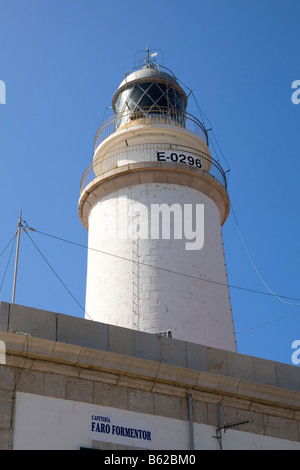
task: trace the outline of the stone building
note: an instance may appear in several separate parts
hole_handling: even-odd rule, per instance
[[[0,371],[0,449],[65,449],[78,450],[82,448],[114,450],[119,449],[177,450],[225,449],[300,449],[300,371],[297,367],[149,333],[142,332],[65,315],[1,302],[0,307],[0,337],[2,348]]]

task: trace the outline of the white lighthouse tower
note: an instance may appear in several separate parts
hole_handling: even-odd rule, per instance
[[[151,333],[171,332],[173,338],[236,352],[236,345],[222,240],[222,226],[228,217],[230,205],[224,171],[210,155],[206,130],[200,121],[187,113],[187,97],[172,72],[154,64],[147,50],[147,57],[143,65],[128,72],[113,97],[112,103],[114,115],[100,127],[96,135],[93,161],[82,177],[79,205],[79,216],[89,235],[86,298],[86,312],[93,320]]]

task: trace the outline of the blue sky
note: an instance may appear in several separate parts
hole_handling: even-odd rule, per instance
[[[0,105],[0,197],[1,211],[0,254],[16,232],[20,209],[27,224],[42,232],[87,245],[87,233],[80,223],[77,210],[80,179],[85,169],[92,161],[94,135],[104,119],[110,117],[111,98],[126,72],[134,66],[136,52],[145,49],[148,42],[151,49],[160,49],[159,60],[192,90],[202,111],[209,120],[221,151],[213,140],[221,164],[229,173],[229,193],[236,220],[232,212],[223,228],[224,244],[238,349],[240,353],[291,363],[292,342],[300,338],[299,242],[299,202],[300,106],[292,103],[292,81],[300,79],[299,50],[299,26],[300,4],[298,0],[277,1],[273,0],[185,0],[153,0],[146,4],[134,0],[109,2],[98,0],[0,0],[0,79],[6,84],[6,105]],[[82,317],[85,299],[86,249],[37,233],[29,232],[35,246],[23,231],[21,237],[16,303]],[[12,294],[14,254],[11,244],[0,258],[0,300],[11,302]],[[188,111],[200,118],[198,110],[191,96]],[[283,298],[270,295],[268,288]]]

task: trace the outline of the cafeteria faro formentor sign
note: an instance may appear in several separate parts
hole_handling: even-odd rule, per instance
[[[107,416],[95,414],[90,414],[90,439],[133,446],[150,448],[152,447],[153,433],[153,428],[152,424],[141,420],[124,420],[123,418],[119,418],[115,416]]]

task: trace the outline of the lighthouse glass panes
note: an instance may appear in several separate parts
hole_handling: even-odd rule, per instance
[[[120,114],[120,118],[116,120],[116,126],[117,128],[126,123],[137,118],[151,116],[159,118],[163,118],[183,126],[185,125],[185,108],[184,99],[178,91],[167,83],[153,82],[138,83],[133,86],[127,88],[119,94],[116,100],[114,110],[115,114]]]

